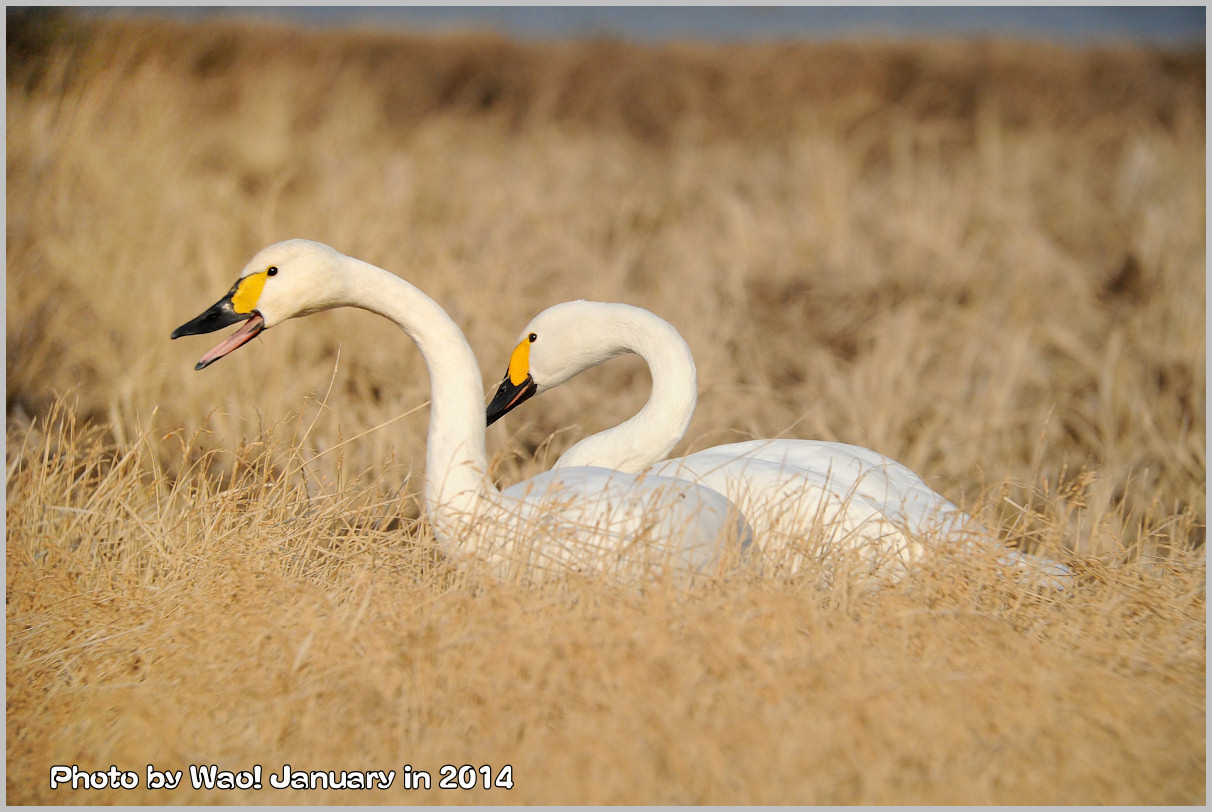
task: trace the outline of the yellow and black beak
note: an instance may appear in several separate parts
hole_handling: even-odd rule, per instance
[[[195,366],[195,370],[200,370],[246,343],[260,333],[265,327],[263,317],[252,307],[264,284],[266,274],[262,272],[241,278],[225,296],[197,317],[176,328],[171,335],[172,340],[184,336],[209,333],[242,321],[247,321],[241,328],[203,356]]]
[[[506,414],[537,393],[537,385],[529,371],[529,354],[530,344],[536,339],[533,333],[517,345],[511,356],[507,371],[487,409],[487,425],[491,425]]]

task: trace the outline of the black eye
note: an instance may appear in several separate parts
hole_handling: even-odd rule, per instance
[[[275,266],[270,266],[267,270],[267,275],[271,277],[276,275],[279,269]]]
[[[529,342],[534,343],[537,339],[537,334],[535,333],[530,333],[528,337]]]

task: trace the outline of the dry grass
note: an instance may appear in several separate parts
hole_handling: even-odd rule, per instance
[[[826,803],[1202,803],[1205,798],[1206,253],[1204,55],[980,43],[637,47],[609,41],[524,46],[482,35],[431,39],[276,28],[75,22],[9,15],[7,93],[7,798],[8,802]],[[977,561],[936,561],[906,583],[877,592],[739,577],[692,590],[625,592],[592,581],[528,589],[479,581],[446,565],[418,511],[429,387],[419,355],[391,324],[361,312],[332,312],[282,326],[201,374],[191,367],[210,343],[167,335],[222,294],[256,248],[295,235],[319,240],[404,275],[439,300],[466,331],[489,383],[498,379],[517,331],[544,306],[575,297],[625,301],[660,312],[688,337],[700,369],[701,403],[682,450],[756,435],[834,439],[867,445],[906,463],[1017,546],[1068,556],[1080,585],[1067,597],[1032,594]],[[646,371],[634,359],[612,362],[526,407],[489,433],[502,481],[540,469],[582,434],[620,421],[647,397]],[[214,763],[230,769],[438,770],[442,764],[513,765],[513,790],[277,791],[143,790],[145,771]],[[140,790],[50,790],[50,765],[135,769]]]

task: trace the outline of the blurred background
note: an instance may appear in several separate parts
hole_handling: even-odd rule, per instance
[[[1204,8],[105,8],[9,10],[7,16],[6,555],[8,802],[350,802],[349,794],[52,792],[49,765],[329,769],[510,763],[518,783],[509,794],[382,794],[383,802],[899,804],[1192,804],[1206,801],[1206,73]],[[390,321],[347,308],[281,324],[201,373],[193,365],[221,336],[168,337],[222,295],[258,248],[288,237],[310,237],[399,274],[433,297],[465,332],[487,385],[498,382],[522,327],[542,308],[573,298],[628,302],[658,312],[685,336],[698,366],[699,407],[677,453],[755,436],[834,440],[870,447],[907,465],[1014,547],[1064,557],[1081,576],[1075,595],[1038,595],[987,570],[942,565],[897,589],[761,580],[680,596],[481,587],[449,578],[420,510],[431,381],[415,347]],[[574,441],[634,415],[650,393],[648,368],[633,356],[603,364],[488,429],[494,477],[509,484],[548,466]]]
[[[307,6],[234,8],[230,7],[122,8],[122,14],[154,13],[194,19],[228,17],[287,20],[307,25],[387,26],[442,33],[471,29],[490,29],[518,38],[547,38],[608,36],[650,41],[681,39],[732,41],[762,38],[809,40],[857,36],[906,37],[969,36],[1044,39],[1073,44],[1116,41],[1185,46],[1205,40],[1206,9],[1203,5],[1179,6],[956,7],[952,6],[883,7],[879,6],[646,7],[626,6],[429,6],[395,7]],[[114,10],[98,8],[89,13],[107,14]]]

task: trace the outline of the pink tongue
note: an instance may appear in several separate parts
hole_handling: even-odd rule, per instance
[[[260,333],[264,326],[264,321],[260,314],[254,313],[239,329],[214,348],[207,353],[199,360],[197,368],[201,368],[230,353],[244,344]]]

